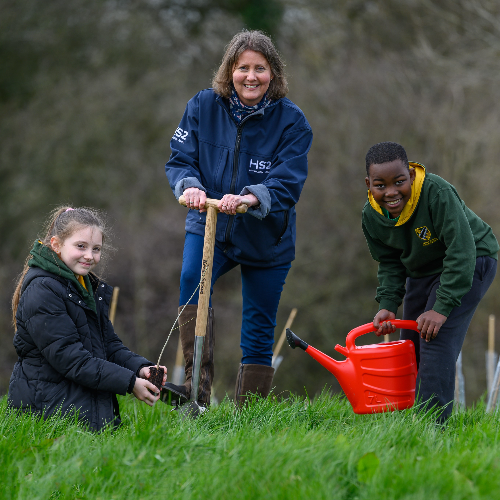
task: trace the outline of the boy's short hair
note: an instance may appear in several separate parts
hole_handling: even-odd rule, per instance
[[[369,176],[369,167],[373,164],[380,164],[389,162],[400,159],[408,169],[409,165],[405,149],[400,144],[393,142],[382,142],[374,145],[367,152],[365,160],[366,162],[366,171]]]

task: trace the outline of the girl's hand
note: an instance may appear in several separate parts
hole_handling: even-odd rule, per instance
[[[218,204],[218,208],[220,212],[232,215],[236,214],[236,210],[239,205],[245,204],[249,207],[257,205],[260,203],[257,197],[250,193],[243,196],[238,195],[228,194],[224,195]]]
[[[143,367],[139,372],[139,377],[143,379],[149,379],[150,377],[150,367]],[[162,387],[166,383],[167,379],[167,368],[164,366],[160,365],[159,368],[163,368],[164,372],[162,383]]]
[[[187,188],[183,193],[186,202],[186,206],[191,209],[199,209],[200,212],[206,212],[205,206],[206,198],[206,193],[198,188],[193,187],[191,188]]]
[[[374,333],[378,336],[394,333],[396,330],[396,326],[392,325],[390,321],[396,318],[395,314],[391,311],[384,309],[380,309],[374,318],[373,322],[374,328],[379,329]]]
[[[447,317],[433,310],[430,310],[420,315],[417,319],[417,327],[421,334],[421,338],[428,342],[436,337],[441,327],[447,319]]]
[[[138,377],[135,384],[132,392],[135,397],[139,400],[144,402],[150,406],[153,406],[160,396],[160,392],[157,387],[147,380]]]

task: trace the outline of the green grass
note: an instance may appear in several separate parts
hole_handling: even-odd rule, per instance
[[[375,415],[355,415],[346,399],[324,394],[312,402],[295,397],[282,401],[271,399],[257,402],[249,408],[236,412],[231,402],[226,400],[195,421],[185,421],[168,406],[159,403],[152,409],[129,397],[120,399],[124,427],[114,432],[107,431],[97,435],[86,432],[71,419],[50,419],[45,422],[27,415],[21,416],[7,409],[6,398],[0,399],[0,490],[3,499],[89,498],[96,499],[208,498],[227,499],[402,499],[490,499],[500,497],[500,464],[499,417],[484,413],[484,405],[454,414],[445,428],[436,426],[431,416],[418,414],[413,410]]]

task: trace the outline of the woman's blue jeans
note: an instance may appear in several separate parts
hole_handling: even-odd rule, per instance
[[[281,294],[291,263],[284,264],[272,267],[263,267],[241,264],[229,259],[219,247],[215,246],[210,296],[213,292],[213,287],[218,278],[240,264],[241,271],[243,304],[241,334],[242,364],[257,364],[271,366],[272,358],[272,348],[274,341],[274,330],[276,326],[276,316]],[[180,293],[179,306],[187,303],[200,281],[204,236],[186,232],[180,284]],[[188,303],[193,304],[198,304],[198,291]]]

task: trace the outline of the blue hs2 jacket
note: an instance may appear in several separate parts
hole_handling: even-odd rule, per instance
[[[230,259],[243,264],[268,267],[291,262],[295,255],[296,218],[295,205],[298,201],[307,175],[307,154],[312,144],[312,130],[301,110],[286,97],[271,102],[268,106],[249,115],[238,124],[233,120],[227,100],[217,95],[211,88],[200,92],[188,102],[184,115],[170,143],[172,153],[165,167],[169,183],[178,199],[186,188],[196,187],[206,192],[209,198],[221,199],[224,194],[253,194],[260,200],[260,205],[250,208],[246,214],[230,215],[219,213],[216,232],[216,243]],[[196,210],[190,210],[187,216],[185,228],[187,232],[204,235],[206,214],[201,214]]]

